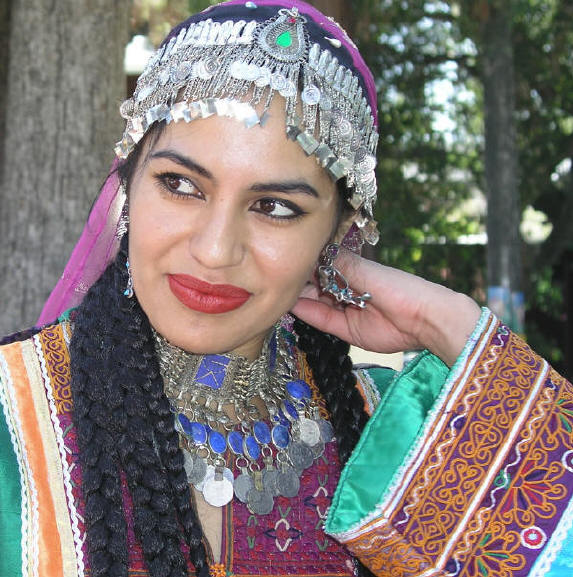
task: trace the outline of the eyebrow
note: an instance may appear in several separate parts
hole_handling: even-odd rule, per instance
[[[317,190],[305,181],[293,180],[256,183],[249,188],[254,192],[270,192],[293,193],[301,192],[310,196],[317,198],[320,196]],[[194,161],[190,158],[172,150],[159,150],[151,154],[151,159],[167,159],[196,173],[211,180],[215,180],[214,175],[207,169]]]
[[[151,156],[152,159],[167,159],[196,173],[211,180],[215,180],[211,172],[188,157],[171,150],[160,150],[152,153]]]
[[[285,181],[282,182],[257,183],[250,187],[251,190],[255,192],[279,192],[283,193],[300,192],[304,193],[317,198],[320,197],[316,189],[304,181]]]

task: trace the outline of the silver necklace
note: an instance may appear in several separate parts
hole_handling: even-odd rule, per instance
[[[272,512],[276,496],[293,497],[298,494],[301,474],[324,452],[325,444],[332,441],[334,437],[331,424],[322,418],[309,383],[292,376],[300,374],[301,355],[294,343],[294,336],[283,328],[278,326],[266,340],[260,356],[254,361],[233,354],[196,355],[176,347],[154,332],[155,342],[166,393],[175,415],[175,426],[180,435],[188,481],[203,494],[205,501],[214,506],[224,506],[234,498],[244,502],[253,514],[262,515]]]

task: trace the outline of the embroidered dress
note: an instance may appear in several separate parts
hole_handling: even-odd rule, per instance
[[[401,575],[570,576],[573,508],[573,388],[487,311],[454,367],[450,370],[438,359],[425,351],[398,375],[384,369],[358,370],[358,384],[373,414],[352,457],[340,476],[333,443],[302,476],[300,493],[295,499],[279,498],[271,515],[255,516],[238,500],[224,508],[222,571],[232,575],[352,575],[352,558],[321,528],[326,519],[326,530],[380,576]],[[43,329],[31,338],[0,347],[0,398],[4,419],[0,419],[0,544],[0,575],[81,576],[89,574],[79,485],[80,479],[69,379],[69,323],[65,321]],[[130,527],[130,576],[146,575],[140,550]],[[129,523],[131,506],[126,490],[124,500]]]

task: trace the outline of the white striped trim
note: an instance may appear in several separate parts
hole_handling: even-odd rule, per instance
[[[63,434],[57,414],[57,409],[50,380],[46,366],[40,339],[37,334],[33,340],[40,363],[43,381],[46,394],[50,409],[50,415],[60,455],[60,459],[62,468],[62,473],[65,489],[76,553],[77,571],[79,576],[85,575],[85,568],[83,556],[83,541],[78,525],[78,514],[76,509],[71,480],[71,469],[67,459],[67,447],[65,446]]]
[[[366,411],[370,417],[376,408],[380,403],[380,393],[376,384],[367,369],[357,369],[353,371],[357,379],[359,388],[363,392],[366,405]]]
[[[38,528],[38,507],[37,492],[28,459],[18,407],[13,406],[10,401],[16,399],[13,384],[7,361],[0,352],[0,381],[4,380],[4,387],[0,386],[0,403],[2,404],[5,418],[10,434],[12,442],[12,446],[17,458],[21,483],[21,497],[22,509],[21,513],[22,527],[21,543],[22,553],[22,575],[38,576],[39,561]]]

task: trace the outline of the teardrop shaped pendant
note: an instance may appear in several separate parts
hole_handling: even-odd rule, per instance
[[[306,21],[304,17],[299,14],[298,9],[294,8],[290,10],[281,9],[278,16],[262,24],[257,36],[259,46],[265,52],[279,61],[292,63],[297,61],[305,56],[307,48],[307,37],[303,26]]]

